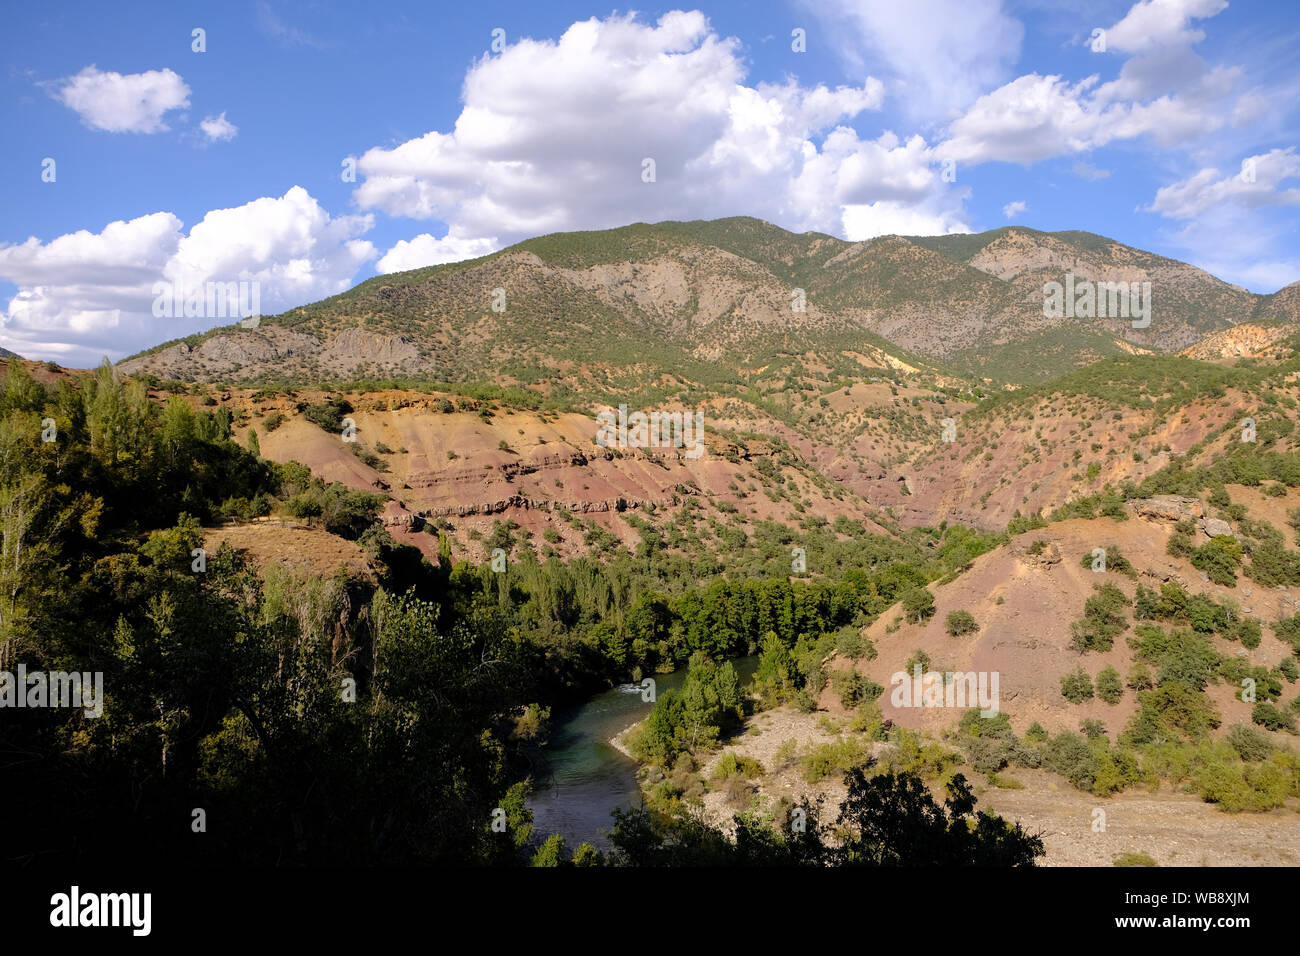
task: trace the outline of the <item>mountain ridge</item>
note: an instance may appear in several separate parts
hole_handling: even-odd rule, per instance
[[[639,378],[674,377],[700,384],[716,373],[701,366],[772,367],[805,355],[845,367],[835,353],[872,347],[905,362],[1004,384],[1035,382],[1105,356],[1138,350],[1176,353],[1226,329],[1254,320],[1300,321],[1300,283],[1264,297],[1225,282],[1195,267],[1077,229],[1053,234],[1014,225],[983,233],[933,237],[883,236],[855,243],[818,233],[795,234],[757,219],[739,218],[631,225],[609,230],[554,234],[528,239],[482,258],[374,277],[339,295],[262,320],[259,328],[224,327],[158,346],[118,363],[124,371],[186,381],[346,380],[347,376],[396,375],[611,393],[608,369],[639,366]],[[1074,319],[1044,315],[1043,285],[1070,272],[1083,282],[1151,282],[1152,316],[1147,328],[1126,318]],[[1034,364],[1021,360],[1026,348],[1039,356]]]

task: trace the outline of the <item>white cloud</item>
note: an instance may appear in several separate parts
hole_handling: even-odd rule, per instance
[[[968,112],[950,125],[949,138],[935,148],[936,157],[968,163],[999,161],[1030,165],[1041,160],[1093,150],[1115,142],[1150,135],[1159,145],[1168,146],[1213,132],[1227,123],[1227,112],[1214,97],[1196,95],[1162,96],[1149,102],[1111,102],[1110,88],[1088,95],[1099,79],[1093,75],[1073,85],[1057,75],[1028,74],[978,99]],[[1220,72],[1213,75],[1214,84],[1225,77]]]
[[[1260,293],[1270,293],[1300,277],[1300,259],[1279,250],[1288,248],[1294,236],[1294,217],[1283,210],[1300,204],[1300,188],[1284,185],[1300,177],[1300,158],[1292,147],[1250,157],[1235,169],[1204,168],[1187,178],[1158,190],[1152,203],[1142,209],[1157,212],[1179,225],[1165,236],[1170,246],[1184,250],[1179,256],[1214,275]]]
[[[882,200],[875,203],[845,206],[843,214],[843,230],[845,238],[851,241],[860,241],[884,235],[912,236],[917,235],[940,235],[952,233],[968,233],[972,231],[952,213],[934,212],[925,209],[896,202]]]
[[[153,280],[175,252],[182,223],[172,213],[158,212],[126,222],[120,221],[109,223],[100,234],[82,230],[42,243],[34,237],[21,244],[0,245],[0,276],[19,286],[47,286],[59,284],[73,278],[89,285],[119,284],[127,286]]]
[[[905,113],[920,121],[947,120],[970,104],[981,92],[1008,79],[1019,56],[1024,33],[1023,25],[1004,10],[1002,0],[964,0],[958,3],[936,0],[805,0],[805,8],[825,25],[822,33],[810,33],[809,42],[815,44],[824,37],[856,73],[886,67],[891,92],[898,91]]]
[[[1190,45],[1204,39],[1204,33],[1191,27],[1191,20],[1212,17],[1228,7],[1226,0],[1139,0],[1121,20],[1106,31],[1107,50],[1134,53],[1165,46]]]
[[[201,282],[260,281],[261,313],[271,314],[348,289],[359,267],[377,255],[372,243],[354,238],[372,227],[369,215],[331,218],[305,190],[296,186],[279,198],[261,198],[236,208],[211,211],[185,235],[179,218],[166,211],[109,224],[98,234],[82,231],[43,242],[33,237],[21,244],[0,246],[0,278],[19,286],[0,318],[0,345],[29,357],[56,358],[69,364],[90,365],[104,355],[118,358],[152,344],[232,321],[228,318],[166,319],[153,317],[154,284],[163,281],[190,286]]]
[[[968,192],[942,183],[932,151],[918,135],[903,143],[890,131],[873,140],[861,141],[853,130],[839,127],[826,136],[820,152],[810,151],[800,171],[787,188],[792,215],[790,227],[840,233],[855,241],[887,234],[935,234],[970,231],[962,219],[962,204]]]
[[[225,111],[216,116],[208,116],[200,122],[200,129],[209,141],[226,141],[234,139],[238,132],[238,127],[227,120]]]
[[[1174,219],[1188,219],[1199,215],[1214,206],[1230,204],[1252,209],[1264,206],[1300,204],[1300,188],[1278,189],[1282,181],[1300,177],[1300,156],[1296,155],[1294,146],[1247,158],[1237,172],[1225,175],[1215,168],[1205,168],[1185,180],[1160,188],[1151,204],[1144,208]]]
[[[292,306],[345,291],[357,269],[377,253],[372,243],[353,238],[373,228],[372,216],[347,216],[332,218],[306,190],[296,185],[280,198],[263,197],[236,208],[209,211],[179,243],[176,254],[164,269],[169,280],[181,282],[226,281],[255,278],[263,282],[263,314],[272,314]]]
[[[376,270],[383,274],[410,270],[485,256],[498,249],[499,245],[495,239],[465,239],[450,235],[443,238],[436,238],[426,232],[408,240],[400,240],[376,263]]]
[[[373,147],[357,160],[363,179],[354,196],[361,207],[419,219],[442,219],[462,242],[496,237],[501,243],[551,231],[619,226],[629,222],[749,214],[797,228],[839,229],[844,203],[858,200],[807,190],[813,181],[852,192],[851,175],[820,169],[827,151],[860,152],[863,165],[882,165],[882,146],[847,139],[819,148],[815,140],[839,135],[834,126],[880,105],[884,94],[880,82],[868,77],[860,87],[803,87],[796,83],[745,85],[738,40],[716,36],[703,13],[676,11],[646,25],[631,15],[575,22],[557,41],[524,39],[473,64],[463,86],[463,109],[451,132],[434,131],[391,148]],[[902,147],[893,160],[916,165],[915,174],[932,182],[923,141],[918,148]],[[908,189],[906,172],[896,169],[886,190]],[[654,160],[654,182],[643,182],[644,159]]]
[[[1090,149],[1106,141],[1100,116],[1090,113],[1084,100],[1087,89],[1097,81],[1095,76],[1073,85],[1056,75],[1042,76],[1035,73],[1023,76],[979,98],[967,112],[950,126],[949,137],[935,149],[940,156],[958,161],[975,163],[996,160],[1028,164],[1063,153]]]
[[[1026,210],[1026,203],[1023,201],[1013,201],[1006,204],[1002,207],[1002,214],[1006,219],[1011,220]]]
[[[1048,158],[1093,150],[1117,141],[1148,137],[1165,148],[1213,133],[1230,122],[1241,123],[1261,114],[1261,96],[1255,91],[1241,92],[1243,72],[1236,66],[1209,67],[1190,47],[1204,35],[1188,26],[1191,19],[1212,16],[1227,6],[1222,0],[1140,0],[1121,21],[1107,31],[1107,50],[1134,54],[1122,64],[1118,78],[1103,84],[1097,74],[1072,83],[1059,75],[1025,74],[979,97],[948,129],[948,138],[934,149],[937,156],[967,163],[1002,161],[1029,165]]]
[[[127,75],[99,70],[92,64],[73,76],[61,81],[51,95],[78,113],[84,123],[91,128],[114,132],[152,133],[167,130],[163,117],[169,111],[188,107],[190,90],[180,76],[168,68]]]

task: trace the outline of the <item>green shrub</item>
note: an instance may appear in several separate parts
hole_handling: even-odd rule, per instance
[[[1172,682],[1138,694],[1139,708],[1120,738],[1126,745],[1141,745],[1165,741],[1185,739],[1195,741],[1202,739],[1220,724],[1220,717],[1203,691],[1179,682]]]
[[[1261,642],[1262,632],[1261,625],[1256,621],[1246,618],[1242,618],[1233,623],[1225,632],[1225,636],[1230,640],[1239,641],[1247,649],[1257,649]]]
[[[1225,586],[1235,586],[1237,578],[1236,573],[1243,554],[1242,547],[1232,535],[1217,535],[1194,552],[1191,556],[1191,563],[1199,570],[1203,572],[1215,583]]]
[[[713,780],[725,780],[736,775],[746,779],[756,778],[763,775],[764,769],[761,763],[756,759],[738,754],[733,751],[725,751],[719,761],[713,774]]]
[[[1116,867],[1157,867],[1159,864],[1152,857],[1145,853],[1129,851],[1122,854],[1115,858],[1113,865]]]
[[[1258,701],[1252,711],[1252,722],[1273,731],[1282,730],[1294,731],[1296,727],[1294,718],[1268,701]]]
[[[303,416],[327,432],[341,432],[343,425],[342,420],[344,416],[353,411],[353,407],[347,401],[340,397],[332,397],[323,403],[305,405],[301,409]]]
[[[977,631],[978,625],[973,616],[966,610],[957,610],[949,613],[945,620],[945,629],[950,636],[955,637]]]
[[[1096,680],[1096,694],[1098,698],[1111,705],[1117,704],[1123,695],[1123,683],[1118,672],[1114,667],[1107,665],[1098,674]]]
[[[1111,546],[1105,548],[1105,570],[1124,574],[1131,577],[1136,577],[1137,571],[1128,559],[1122,555],[1118,547]],[[1080,565],[1085,568],[1092,569],[1094,564],[1094,555],[1090,550],[1081,557]]]
[[[1194,784],[1204,800],[1216,804],[1226,812],[1263,812],[1283,805],[1293,788],[1294,763],[1289,767],[1276,751],[1265,760],[1249,763],[1233,763],[1220,759],[1208,759],[1194,772]]]
[[[1268,757],[1274,749],[1273,744],[1266,734],[1249,725],[1238,724],[1231,727],[1225,738],[1230,745],[1244,761],[1259,761]]]
[[[1094,694],[1092,681],[1089,675],[1080,667],[1072,674],[1064,675],[1061,679],[1061,695],[1070,702],[1077,704],[1093,698]]]
[[[1105,583],[1094,586],[1095,593],[1086,600],[1084,617],[1071,625],[1071,647],[1082,654],[1091,651],[1109,651],[1113,645],[1114,638],[1129,626],[1125,610],[1132,602],[1113,584]]]
[[[1143,663],[1137,663],[1130,670],[1126,683],[1129,688],[1138,691],[1151,689],[1156,685],[1147,665]]]
[[[842,706],[847,710],[853,709],[863,699],[866,681],[854,671],[835,671],[830,678],[833,691],[837,694]]]
[[[871,748],[854,736],[815,746],[802,760],[803,776],[807,783],[816,783],[830,776],[839,777],[853,768],[866,765],[871,759]]]
[[[1136,659],[1157,666],[1156,684],[1161,686],[1173,682],[1180,682],[1202,691],[1215,674],[1222,659],[1208,639],[1192,631],[1177,629],[1168,632],[1156,625],[1139,625],[1129,642]]]
[[[1274,631],[1278,639],[1290,645],[1296,654],[1300,656],[1300,612],[1291,617],[1278,622],[1272,625]]]

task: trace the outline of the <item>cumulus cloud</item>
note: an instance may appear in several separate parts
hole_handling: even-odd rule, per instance
[[[0,278],[19,286],[0,318],[0,345],[30,357],[53,358],[73,365],[90,365],[105,355],[115,359],[152,344],[232,321],[230,317],[162,319],[154,316],[155,284],[163,281],[185,290],[207,282],[259,281],[262,314],[271,314],[348,289],[358,269],[377,254],[371,242],[355,238],[372,227],[371,216],[330,217],[305,190],[296,186],[278,198],[264,197],[235,208],[211,211],[185,235],[182,222],[171,213],[161,212],[109,224],[99,233],[80,231],[43,242],[34,237],[21,244],[0,246]]]
[[[199,124],[202,132],[209,141],[226,141],[234,139],[238,132],[238,127],[227,120],[225,111],[216,116],[207,116]]]
[[[937,211],[892,201],[883,200],[874,203],[845,206],[843,213],[843,235],[849,241],[860,241],[885,235],[913,236],[972,232],[955,212]]]
[[[179,75],[169,69],[153,70],[136,74],[124,74],[100,71],[93,63],[78,73],[55,84],[51,95],[79,114],[84,123],[91,128],[113,132],[152,133],[167,130],[163,117],[170,111],[188,107],[190,89]]]
[[[838,127],[826,137],[820,151],[809,155],[788,188],[791,208],[798,211],[797,228],[837,232],[854,241],[887,234],[912,235],[970,231],[962,216],[962,204],[968,192],[943,184],[931,149],[919,135],[902,142],[890,131],[873,140],[861,140],[853,130]]]
[[[1300,177],[1300,156],[1296,155],[1294,146],[1247,158],[1237,173],[1225,174],[1214,168],[1205,168],[1184,180],[1159,189],[1152,203],[1146,209],[1174,219],[1188,219],[1199,215],[1214,206],[1229,204],[1251,209],[1263,206],[1300,204],[1300,187],[1278,188],[1283,181]]]
[[[959,3],[931,0],[805,0],[805,8],[826,27],[822,34],[856,73],[883,63],[892,89],[899,91],[905,113],[920,121],[947,120],[970,104],[982,92],[1007,80],[1020,52],[1024,31],[1023,25],[1004,10],[1002,0],[965,0]],[[809,43],[817,43],[820,37],[810,34]]]
[[[372,147],[357,160],[363,178],[354,195],[360,207],[415,219],[442,219],[462,242],[494,237],[502,243],[552,231],[613,227],[632,221],[753,214],[793,228],[839,230],[845,207],[872,191],[852,170],[827,169],[826,156],[890,172],[879,196],[886,198],[936,182],[924,145],[859,142],[854,131],[838,125],[882,104],[883,84],[869,77],[858,87],[804,87],[794,81],[746,86],[738,41],[716,36],[703,13],[676,11],[649,25],[630,15],[575,22],[557,41],[524,39],[473,64],[463,86],[463,109],[450,132],[435,131],[390,148]]]
[[[1047,158],[1095,150],[1114,142],[1148,137],[1164,148],[1201,137],[1260,113],[1261,95],[1256,91],[1243,91],[1241,68],[1227,66],[1209,67],[1190,47],[1204,35],[1188,26],[1191,19],[1212,16],[1227,6],[1222,0],[1141,0],[1107,34],[1107,50],[1130,53],[1115,80],[1103,84],[1096,74],[1073,83],[1059,75],[1025,74],[979,97],[949,128],[947,139],[935,149],[938,156],[967,163],[1002,161],[1029,165]]]
[[[1300,158],[1292,147],[1245,158],[1236,170],[1207,167],[1182,180],[1159,189],[1152,203],[1142,209],[1156,212],[1178,224],[1168,235],[1167,242],[1183,251],[1180,256],[1219,277],[1259,293],[1270,293],[1300,277],[1300,259],[1282,252],[1294,234],[1294,217],[1284,210],[1300,204],[1300,187],[1287,183],[1300,177]]]
[[[968,163],[1000,161],[1030,165],[1041,160],[1093,150],[1114,142],[1149,136],[1162,146],[1170,146],[1220,129],[1228,120],[1221,98],[1198,95],[1166,95],[1147,102],[1112,102],[1110,92],[1089,95],[1098,78],[1093,76],[1072,84],[1058,75],[1041,76],[1035,73],[1023,76],[978,99],[971,109],[950,126],[948,139],[936,146],[936,156]],[[1229,78],[1221,72],[1213,75],[1214,85]]]
[[[1006,204],[1002,207],[1002,214],[1006,219],[1011,220],[1026,210],[1026,203],[1023,201],[1013,201]]]
[[[1103,117],[1089,112],[1084,101],[1086,90],[1096,82],[1096,76],[1073,85],[1056,75],[1042,76],[1035,73],[1023,76],[978,99],[969,111],[951,125],[948,139],[937,147],[939,154],[957,161],[974,163],[997,160],[1030,164],[1062,153],[1087,150],[1108,140]]]
[[[1204,39],[1204,33],[1190,25],[1192,20],[1212,17],[1228,7],[1226,0],[1139,0],[1121,20],[1106,31],[1107,50],[1136,53],[1166,46],[1190,45]]]
[[[425,233],[408,240],[400,240],[376,263],[376,270],[380,273],[390,273],[404,271],[480,257],[497,250],[500,244],[494,239],[466,239],[451,235],[441,238]]]

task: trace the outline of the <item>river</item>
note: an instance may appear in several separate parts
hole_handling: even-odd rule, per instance
[[[583,703],[554,716],[547,751],[551,778],[537,782],[533,796],[528,803],[533,812],[534,833],[543,837],[556,832],[563,836],[570,851],[585,841],[604,851],[610,847],[604,833],[613,825],[611,810],[642,805],[636,774],[638,764],[613,747],[608,740],[648,715],[653,704],[642,700],[641,684],[624,684],[593,696]],[[681,686],[686,676],[685,666],[672,673],[654,675],[656,696]],[[742,685],[747,684],[758,664],[757,655],[732,660]]]

